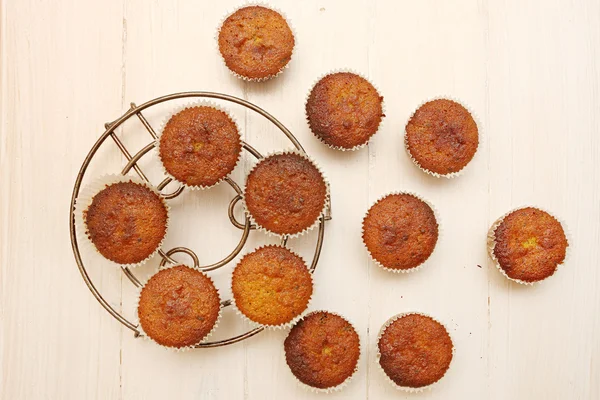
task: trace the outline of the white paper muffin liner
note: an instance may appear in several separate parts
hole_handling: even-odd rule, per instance
[[[223,65],[233,76],[248,82],[263,82],[274,78],[280,75],[284,70],[288,68],[294,57],[298,41],[298,36],[295,29],[287,15],[280,9],[265,2],[244,1],[245,2],[224,15],[217,26],[215,34],[215,46]],[[227,65],[219,47],[219,37],[221,29],[225,21],[238,10],[253,6],[257,6],[266,8],[276,12],[281,15],[286,22],[291,31],[294,38],[294,44],[290,58],[290,59],[286,65],[280,68],[276,74],[261,78],[251,78],[240,74],[230,69]]]
[[[351,375],[344,380],[341,384],[327,388],[317,388],[309,385],[301,381],[296,377],[287,363],[287,358],[285,361],[288,366],[288,370],[298,385],[308,391],[315,393],[331,393],[340,391],[347,386],[350,381],[354,378],[359,368],[360,361],[363,355],[363,350],[361,344],[360,336],[356,327],[352,324],[348,318],[341,314],[327,310],[315,310],[304,315],[297,323],[313,314],[323,312],[337,316],[345,320],[355,331],[359,338],[359,357],[357,360],[356,365]],[[284,359],[285,357],[285,351],[284,353]]]
[[[161,268],[146,281],[143,286],[138,289],[135,311],[135,322],[142,338],[163,348],[178,353],[185,352],[194,349],[196,345],[201,344],[211,337],[216,330],[222,317],[223,308],[221,304],[217,318],[211,330],[197,343],[192,345],[181,347],[173,347],[162,345],[155,341],[155,340],[145,333],[139,319],[138,309],[142,291],[151,278],[158,273],[164,270],[183,265],[188,268],[198,271],[208,278],[215,288],[220,301],[220,295],[219,291],[211,277],[205,272],[197,268],[192,267],[182,263],[178,264],[168,265]]]
[[[440,214],[433,204],[416,193],[409,191],[393,191],[382,196],[371,205],[363,218],[361,228],[361,236],[363,244],[369,255],[371,260],[378,266],[387,271],[395,273],[410,273],[419,270],[428,263],[438,246],[442,236],[442,226],[440,222]],[[428,205],[433,212],[438,228],[438,235],[436,243],[432,252],[421,264],[409,269],[400,269],[390,268],[385,266],[375,258],[367,246],[364,239],[364,222],[371,208],[386,198],[392,195],[409,195],[414,197]]]
[[[372,139],[381,129],[384,123],[386,111],[385,99],[382,95],[382,93],[379,87],[364,75],[352,69],[333,69],[326,73],[319,76],[313,83],[305,96],[304,108],[305,118],[311,132],[321,143],[334,150],[347,151],[353,151],[358,150],[368,145],[368,144]],[[316,85],[324,78],[335,73],[350,73],[358,76],[364,79],[373,86],[380,97],[382,97],[382,114],[381,120],[376,131],[369,137],[367,141],[351,148],[347,148],[339,146],[334,146],[326,142],[311,129],[306,107],[308,103],[311,94]]]
[[[321,212],[312,225],[299,232],[290,234],[273,232],[259,224],[254,218],[250,212],[247,205],[245,196],[246,192],[246,187],[244,187],[244,192],[242,196],[242,202],[245,213],[250,219],[251,223],[255,226],[257,230],[261,231],[271,236],[279,237],[296,238],[310,231],[320,224],[321,219],[325,216],[326,212],[330,205],[330,185],[327,178],[319,164],[306,154],[294,149],[295,150],[288,150],[278,151],[270,153],[256,163],[250,170],[246,176],[246,184],[249,177],[260,164],[271,157],[286,154],[296,154],[308,161],[317,169],[325,182],[326,190],[324,205]]]
[[[522,206],[513,209],[503,215],[494,222],[490,228],[487,235],[487,248],[488,254],[493,261],[495,266],[502,275],[508,279],[517,283],[531,286],[535,284],[540,283],[555,275],[561,265],[566,264],[571,252],[570,247],[572,246],[571,233],[566,224],[552,213],[546,210],[536,206]],[[547,213],[555,219],[561,225],[567,241],[567,246],[565,252],[565,257],[563,261],[558,264],[554,272],[550,275],[542,280],[530,282],[512,278],[504,271],[494,253],[496,242],[495,232],[506,217],[514,212],[525,208],[533,208]]]
[[[171,113],[164,117],[161,123],[159,131],[159,136],[155,142],[155,153],[159,161],[163,174],[186,188],[194,190],[200,189],[202,190],[212,188],[219,184],[233,172],[239,163],[243,151],[242,140],[241,136],[242,132],[236,118],[225,108],[211,101],[203,100],[197,100],[188,102],[173,109]],[[163,163],[160,153],[160,140],[169,120],[177,114],[187,109],[195,107],[209,107],[222,112],[226,114],[236,127],[237,131],[240,136],[239,140],[240,144],[240,150],[235,164],[231,171],[219,179],[218,181],[211,185],[190,185],[179,180],[169,173]]]
[[[292,250],[285,246],[277,245],[263,245],[244,255],[234,269],[237,267],[246,256],[262,249],[270,247],[275,247],[284,248],[289,251],[294,255],[300,258],[304,264],[310,276],[312,288],[312,293],[308,300],[306,308],[299,314],[289,321],[278,325],[262,324],[253,320],[247,316],[237,307],[233,293],[233,279],[231,279],[230,283],[232,295],[231,300],[231,304],[237,315],[255,327],[263,327],[270,330],[280,330],[289,328],[303,318],[310,306],[315,292],[315,282],[306,262],[301,256]]]
[[[111,174],[103,175],[95,179],[81,190],[76,200],[74,210],[77,237],[81,238],[80,243],[85,252],[97,255],[116,267],[123,268],[133,268],[144,264],[155,256],[162,246],[169,229],[170,207],[156,188],[144,181],[136,177]],[[145,187],[155,193],[162,202],[167,212],[166,231],[162,239],[154,251],[142,261],[135,263],[120,264],[105,257],[99,252],[87,233],[87,229],[84,214],[92,203],[94,196],[108,186],[121,182],[131,182]]]
[[[484,141],[485,137],[483,131],[483,126],[478,114],[469,106],[464,102],[457,98],[452,96],[439,96],[437,97],[433,97],[426,100],[419,104],[411,114],[407,120],[404,129],[405,129],[404,136],[404,147],[409,157],[416,166],[424,172],[437,178],[443,177],[448,179],[457,177],[463,174],[466,168],[478,158],[478,154],[481,153],[481,149],[484,148]],[[463,106],[472,116],[476,124],[478,131],[478,146],[471,160],[459,171],[446,174],[442,174],[434,172],[423,167],[420,164],[413,156],[409,148],[406,127],[418,109],[420,109],[423,105],[435,100],[451,100]]]
[[[419,312],[405,312],[396,315],[387,320],[382,327],[379,332],[376,345],[376,361],[378,368],[383,374],[388,382],[390,382],[393,386],[402,391],[413,393],[423,392],[423,391],[432,389],[435,386],[445,377],[450,369],[455,356],[455,349],[454,342],[448,328],[444,323],[433,317],[427,314]],[[418,388],[402,386],[398,385],[390,378],[381,365],[380,361],[381,355],[379,348],[379,343],[386,329],[397,320],[408,315],[419,315],[427,317],[437,322],[444,327],[449,336],[453,346],[452,349],[452,359],[448,368],[444,373],[444,375],[435,382],[429,385],[423,386]]]

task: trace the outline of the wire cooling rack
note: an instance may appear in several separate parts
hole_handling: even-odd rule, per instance
[[[302,146],[291,132],[279,121],[263,109],[245,100],[225,94],[210,92],[183,92],[163,96],[149,101],[139,106],[132,103],[129,110],[115,121],[105,124],[106,130],[95,143],[86,157],[80,169],[75,182],[71,199],[69,220],[71,244],[77,265],[84,280],[89,289],[101,305],[108,313],[133,332],[136,337],[141,335],[138,326],[130,321],[110,306],[93,283],[82,260],[76,234],[74,208],[81,184],[90,163],[99,149],[110,136],[127,161],[120,174],[126,175],[133,169],[141,179],[151,184],[137,162],[156,146],[157,134],[141,112],[161,103],[184,98],[210,98],[238,104],[261,115],[277,127],[292,143],[297,150],[306,154]],[[170,257],[177,253],[184,253],[191,257],[195,267],[206,272],[213,271],[230,263],[242,250],[251,232],[256,229],[247,215],[242,223],[234,215],[235,206],[242,200],[242,191],[237,183],[228,176],[224,181],[231,186],[235,194],[228,207],[229,220],[236,228],[242,231],[240,241],[230,254],[218,262],[203,266],[199,264],[199,260],[194,251],[186,247],[176,247],[166,251],[159,249],[161,267],[167,264],[179,264]],[[133,116],[137,117],[150,135],[152,141],[136,153],[132,155],[114,131]],[[324,215],[320,218],[318,234],[313,259],[310,266],[311,274],[316,269],[324,240],[325,223],[331,219],[331,207],[329,202]],[[197,348],[217,347],[236,343],[262,332],[265,327],[257,327],[239,335],[216,341],[200,343]],[[184,187],[180,186],[169,194],[161,192],[172,181],[168,176],[155,187],[167,201],[176,198],[184,191]],[[261,153],[243,140],[242,145],[244,150],[257,159],[263,158]],[[123,267],[123,272],[138,289],[142,284],[129,268]],[[223,300],[220,308],[231,306],[231,300]],[[288,239],[285,235],[280,242],[285,246]]]

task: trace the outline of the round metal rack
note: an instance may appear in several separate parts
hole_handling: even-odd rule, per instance
[[[305,153],[304,149],[292,133],[279,121],[263,109],[245,100],[225,94],[210,92],[183,92],[163,96],[149,101],[139,106],[132,103],[129,110],[115,121],[105,124],[106,131],[101,135],[84,160],[76,179],[71,199],[69,220],[71,244],[77,265],[86,284],[94,296],[106,311],[126,327],[133,331],[136,337],[140,335],[139,327],[131,322],[118,312],[107,302],[94,285],[81,258],[75,226],[75,203],[78,196],[83,178],[92,159],[109,136],[128,161],[121,172],[124,176],[132,170],[142,179],[150,184],[148,179],[137,162],[155,147],[158,136],[141,111],[161,103],[183,98],[211,98],[239,104],[263,116],[277,127],[291,142],[298,151]],[[161,267],[168,263],[173,264],[178,263],[170,257],[177,253],[184,253],[191,257],[195,267],[207,272],[215,270],[228,264],[241,252],[252,230],[256,229],[247,215],[243,222],[238,221],[233,213],[242,198],[242,191],[236,182],[228,177],[224,180],[231,186],[235,194],[228,207],[228,213],[231,223],[243,233],[238,244],[230,254],[220,261],[209,265],[200,265],[198,257],[191,249],[184,247],[176,247],[166,251],[159,249]],[[114,131],[135,115],[152,137],[151,142],[133,156]],[[325,214],[320,220],[314,255],[310,267],[311,274],[317,266],[324,239],[325,223],[331,219],[331,210],[329,201]],[[257,327],[236,336],[216,341],[200,343],[197,348],[219,347],[239,342],[263,331],[265,327]],[[184,187],[180,186],[170,193],[161,193],[170,182],[172,178],[166,178],[155,187],[167,201],[176,197],[184,191]],[[123,272],[138,289],[142,284],[129,268],[123,267]],[[242,142],[243,149],[259,160],[263,156],[248,143]],[[231,306],[231,299],[220,302],[222,308]],[[281,244],[287,244],[287,237],[283,236]]]

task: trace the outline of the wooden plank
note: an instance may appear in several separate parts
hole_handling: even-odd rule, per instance
[[[490,398],[566,398],[589,399],[598,397],[597,369],[598,351],[597,343],[598,327],[598,296],[592,288],[598,284],[599,277],[595,263],[598,253],[598,168],[589,169],[598,153],[598,95],[598,3],[567,4],[555,0],[540,9],[529,3],[489,4],[489,45],[488,56],[490,128],[490,223],[513,207],[530,204],[546,208],[564,220],[573,233],[570,261],[548,281],[532,288],[509,283],[498,273],[490,271],[491,318],[490,347]]]
[[[350,68],[367,73],[368,22],[363,13],[369,8],[368,1],[353,2],[331,1],[324,4],[318,1],[290,2],[279,1],[272,4],[280,7],[290,18],[297,32],[297,47],[289,68],[279,77],[264,85],[247,85],[248,99],[266,108],[284,123],[298,138],[308,153],[322,168],[331,184],[333,220],[327,224],[323,252],[315,274],[315,293],[310,308],[331,310],[347,316],[363,337],[366,331],[367,311],[366,270],[358,261],[366,257],[360,246],[360,237],[348,234],[356,231],[358,216],[357,211],[366,207],[367,163],[367,150],[344,153],[328,149],[319,142],[310,131],[304,117],[304,104],[307,93],[321,75],[338,68]],[[286,332],[270,332],[249,342],[247,347],[248,399],[301,399],[309,396],[307,390],[296,383],[285,362],[283,347]],[[260,147],[281,148],[281,140],[272,139],[278,132],[264,123],[252,120],[247,132]],[[335,394],[332,398],[364,398],[366,391],[366,358],[362,356],[356,378],[341,393]],[[290,246],[309,261],[314,250],[316,230],[307,235],[290,241]],[[345,40],[338,40],[341,35]]]
[[[437,210],[440,228],[440,237],[434,253],[421,270],[406,274],[389,273],[369,262],[366,267],[370,269],[369,368],[369,399],[394,398],[398,394],[377,367],[376,357],[377,335],[386,320],[398,313],[412,311],[430,314],[447,325],[455,345],[456,353],[448,374],[433,391],[422,394],[422,398],[484,398],[486,393],[487,301],[487,270],[477,267],[486,263],[485,249],[476,245],[484,240],[485,220],[487,213],[487,168],[488,148],[484,144],[463,175],[451,180],[430,177],[413,165],[404,149],[403,140],[404,128],[409,117],[419,104],[433,97],[450,96],[459,99],[481,116],[485,113],[485,73],[484,22],[481,9],[474,2],[463,1],[451,3],[421,2],[411,4],[410,13],[400,2],[378,3],[375,8],[374,31],[370,48],[370,75],[382,88],[387,105],[385,126],[369,148],[369,203],[374,202],[384,194],[394,191],[412,191],[430,201]],[[487,120],[482,119],[484,135]]]
[[[125,9],[127,32],[124,45],[125,95],[126,102],[133,101],[141,103],[155,97],[175,92],[196,90],[221,92],[242,97],[243,90],[229,74],[217,57],[214,36],[218,21],[226,8],[216,7],[202,7],[201,3],[191,1],[176,3],[127,0]],[[124,384],[122,394],[124,398],[152,398],[157,396],[196,399],[243,398],[245,370],[243,344],[222,348],[192,351],[186,354],[178,354],[158,347],[153,343],[126,335],[123,340],[122,363]],[[201,191],[186,191],[178,198],[172,201],[171,226],[164,248],[168,249],[179,246],[186,246],[194,250],[204,265],[223,259],[237,244],[242,232],[231,225],[227,216],[227,205],[235,192],[224,183],[215,188]],[[213,339],[225,338],[244,331],[245,324],[228,308]],[[172,103],[151,109],[144,113],[157,132],[168,115],[176,107],[194,99]],[[149,137],[140,124],[128,124],[124,138],[132,148],[139,148],[150,142]],[[229,280],[231,265],[210,273],[225,299],[230,297]],[[145,169],[151,171],[153,182],[158,183],[162,178],[156,154],[152,153],[145,157],[142,163]],[[135,315],[136,291],[127,281],[124,285],[123,300],[131,315]],[[244,124],[245,112],[242,107],[218,103],[230,109],[240,124]],[[142,274],[146,277],[156,270],[158,259],[152,264],[144,267]],[[242,182],[244,165],[240,165],[234,173],[235,181]],[[178,383],[164,378],[166,370],[170,376],[177,376]],[[176,260],[189,262],[185,255],[177,255]]]
[[[1,257],[2,351],[2,379],[0,397],[8,399],[61,398],[118,398],[120,382],[119,356],[120,348],[120,326],[105,313],[87,290],[75,265],[68,238],[68,209],[73,185],[78,168],[88,150],[102,131],[104,122],[119,112],[121,105],[121,1],[112,1],[94,4],[74,1],[55,2],[5,1],[2,5],[2,98],[1,173],[2,189],[0,219],[2,223]],[[89,273],[114,307],[119,307],[119,272],[93,265]],[[104,165],[115,165],[120,157],[102,153]],[[96,164],[92,173],[100,171]]]

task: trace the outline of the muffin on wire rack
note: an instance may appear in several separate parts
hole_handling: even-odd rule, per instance
[[[232,290],[235,306],[242,315],[251,321],[269,327],[281,327],[288,326],[306,310],[313,293],[313,284],[312,277],[304,261],[301,257],[284,247],[280,246],[270,245],[258,249],[244,256],[235,267],[232,278]]]
[[[134,267],[146,261],[158,251],[166,234],[168,225],[168,207],[158,192],[143,181],[131,177],[112,175],[108,175],[100,178],[84,189],[77,200],[76,207],[79,216],[76,221],[96,250],[105,258],[121,266]]]
[[[159,138],[157,147],[159,158],[167,174],[179,182],[190,188],[207,188],[215,185],[220,182],[232,172],[239,160],[242,149],[241,138],[237,124],[230,115],[212,103],[202,102],[196,105],[187,106],[173,115],[166,123]]]
[[[314,311],[302,318],[291,330],[284,343],[286,361],[291,371],[298,381],[313,391],[322,391],[327,392],[341,389],[349,380],[357,370],[360,353],[360,340],[355,328],[344,318],[334,313],[323,311]]]
[[[323,175],[317,166],[304,155],[293,151],[271,154],[260,160],[248,174],[244,194],[244,199],[247,211],[254,223],[260,228],[277,235],[288,235],[292,236],[302,234],[317,225],[328,204],[328,185]]]
[[[310,129],[320,141],[334,149],[343,150],[355,150],[365,145],[378,130],[384,116],[383,107],[383,98],[368,80],[352,72],[334,72],[323,77],[313,87],[308,97],[305,110]]]
[[[389,271],[398,272],[405,272],[417,270],[430,256],[434,250],[438,239],[438,223],[432,207],[426,202],[414,194],[408,193],[393,193],[385,196],[376,202],[368,211],[363,221],[362,233],[363,241],[372,259],[380,266]]]
[[[152,276],[142,288],[139,296],[137,313],[141,328],[146,337],[165,347],[179,349],[190,348],[198,344],[210,334],[217,325],[220,314],[220,300],[218,292],[210,277],[200,271],[184,265],[179,265],[161,270]]]
[[[383,327],[379,335],[377,347],[378,351],[377,357],[379,365],[384,373],[395,386],[406,391],[421,391],[439,381],[446,373],[453,358],[454,348],[451,338],[446,328],[441,323],[430,317],[419,313],[404,313],[391,318]]]
[[[534,207],[525,207],[510,212],[494,223],[488,235],[488,250],[498,269],[508,278],[519,283],[530,284],[543,280],[554,274],[560,264],[564,262],[569,244],[562,224],[553,216],[547,212]]]
[[[473,158],[479,145],[479,129],[474,117],[468,109],[461,104],[453,100],[442,98],[438,98],[424,103],[415,111],[406,125],[405,136],[405,146],[413,162],[424,171],[436,177],[453,177],[458,175]]]
[[[275,77],[285,68],[291,60],[295,44],[294,34],[287,21],[281,13],[261,5],[250,5],[238,9],[226,18],[220,27],[218,33],[218,48],[226,65],[233,74],[243,79],[251,81],[261,81]]]

